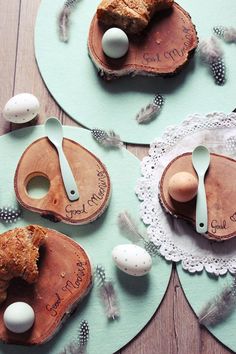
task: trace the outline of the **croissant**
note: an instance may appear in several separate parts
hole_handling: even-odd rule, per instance
[[[46,229],[43,228],[37,225],[30,225],[26,227],[16,228],[0,235],[0,304],[7,298],[7,289],[12,278],[20,277],[30,284],[36,282],[38,277],[38,273],[37,261],[39,257],[39,247],[45,242],[46,236]]]
[[[157,11],[172,7],[174,0],[103,0],[100,4],[97,9],[97,16],[98,20],[108,26],[118,27],[124,30],[125,32],[133,34],[141,32],[148,24],[153,16]]]

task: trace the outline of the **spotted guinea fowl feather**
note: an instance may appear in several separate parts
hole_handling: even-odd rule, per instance
[[[236,305],[236,279],[235,276],[232,285],[228,285],[223,289],[222,289],[220,293],[212,299],[204,306],[199,315],[199,324],[209,326],[214,326],[226,318],[231,313],[233,309]]]
[[[59,14],[58,19],[59,33],[59,37],[62,42],[68,42],[69,38],[69,34],[70,16],[72,11],[79,0],[67,0],[64,4],[64,5]]]
[[[101,265],[97,265],[95,273],[97,279],[99,290],[99,294],[105,309],[106,314],[108,319],[110,319],[114,320],[118,318],[120,314],[119,315],[119,310],[117,298],[113,284],[112,280],[107,280],[105,270],[103,266]]]

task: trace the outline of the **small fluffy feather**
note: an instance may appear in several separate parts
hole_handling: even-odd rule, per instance
[[[211,64],[215,62],[217,59],[222,57],[223,56],[223,52],[221,48],[220,49],[219,41],[214,37],[212,37],[208,40],[202,40],[199,45],[199,50],[201,58],[204,62]]]
[[[135,243],[137,243],[141,240],[143,242],[145,250],[149,253],[151,257],[156,257],[159,253],[159,248],[151,241],[146,240],[145,236],[142,235],[139,231],[137,226],[127,211],[124,211],[118,215],[118,224],[120,229],[124,232],[125,232],[129,240]]]
[[[78,1],[79,0],[67,0],[64,5],[62,9],[59,14],[58,19],[59,33],[59,37],[62,42],[68,42],[69,38],[69,31],[70,17],[72,10],[75,6]]]
[[[121,140],[119,135],[117,135],[114,131],[110,131],[107,133],[107,137],[101,142],[104,146],[109,147],[118,147],[120,148],[123,144],[123,142]]]
[[[119,227],[122,231],[126,232],[129,237],[130,240],[134,242],[137,242],[141,240],[145,240],[145,239],[139,231],[138,228],[132,218],[126,210],[118,215],[118,223]]]
[[[88,322],[85,320],[84,320],[80,323],[79,334],[79,342],[78,340],[74,340],[65,347],[59,354],[86,354],[86,348],[89,336],[89,329]]]
[[[162,95],[160,94],[156,94],[153,99],[147,106],[142,108],[136,116],[136,119],[139,124],[149,122],[151,119],[156,118],[162,107],[164,103],[164,99]]]
[[[111,281],[106,281],[100,288],[99,290],[100,296],[104,304],[106,312],[108,319],[113,319],[113,320],[119,317],[119,310],[117,304],[117,300],[115,291],[113,285]]]
[[[199,315],[199,323],[206,326],[214,326],[226,318],[231,312],[233,308],[236,304],[236,286],[235,277],[234,280],[233,284],[224,288],[219,295],[218,295],[207,303],[202,310]]]
[[[94,139],[102,145],[106,147],[116,148],[120,148],[123,146],[123,142],[121,141],[120,136],[115,133],[115,132],[111,130],[112,131],[107,132],[103,130],[99,129],[95,128],[97,129],[92,129],[91,132]]]
[[[223,37],[225,41],[231,43],[236,42],[236,28],[232,27],[228,27],[230,28],[226,28],[224,32]]]
[[[159,249],[160,248],[151,241],[145,241],[144,244],[145,250],[149,253],[151,257],[154,257],[160,254]]]
[[[99,292],[100,297],[104,305],[106,313],[108,319],[113,319],[113,320],[119,317],[119,311],[117,297],[114,288],[113,284],[109,279],[109,282],[106,278],[105,270],[103,266],[99,265],[96,268],[96,273],[95,273],[98,280]]]
[[[139,124],[146,123],[148,122],[157,116],[158,112],[160,111],[160,107],[153,105],[153,103],[149,103],[146,107],[142,108],[136,116],[136,119]]]

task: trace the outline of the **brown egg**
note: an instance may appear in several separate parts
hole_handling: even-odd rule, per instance
[[[168,191],[171,197],[175,200],[179,202],[187,202],[191,200],[196,196],[198,187],[198,182],[197,178],[190,173],[186,172],[180,172],[175,174],[170,178],[168,187]]]

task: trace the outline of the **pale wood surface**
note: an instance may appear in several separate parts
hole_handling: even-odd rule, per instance
[[[44,122],[45,116],[50,116],[54,115],[61,118],[62,122],[68,125],[77,125],[70,118],[65,115],[54,101],[48,92],[39,74],[34,57],[33,40],[34,24],[40,0],[0,0],[0,77],[1,82],[0,89],[0,109],[1,111],[8,99],[14,94],[22,92],[30,92],[36,95],[41,103],[41,111],[37,123],[39,124]],[[142,332],[128,345],[120,351],[120,354],[208,354],[229,354],[231,352],[218,342],[204,329],[199,328],[197,320],[185,298],[179,282],[174,265],[173,270],[167,293],[160,307],[150,322]],[[148,151],[147,147],[128,146],[128,150],[140,158],[146,155]],[[1,115],[0,133],[3,134],[13,129],[17,126],[11,126],[3,120]]]

